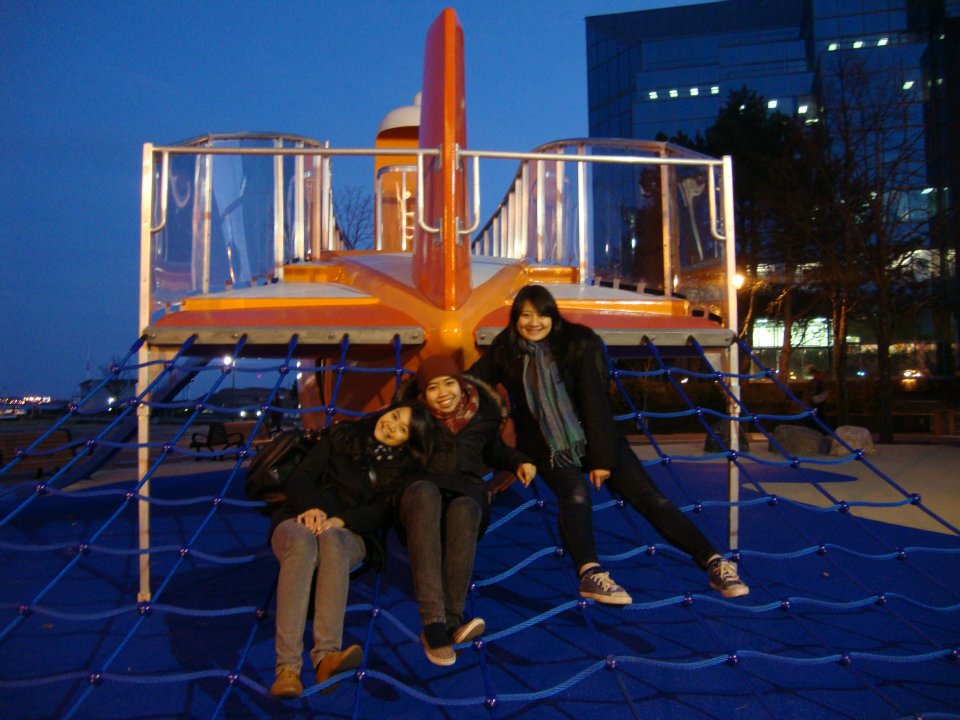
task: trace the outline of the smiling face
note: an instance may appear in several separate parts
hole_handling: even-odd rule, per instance
[[[384,445],[395,447],[401,445],[408,441],[412,411],[410,407],[401,407],[384,413],[378,420],[374,429],[374,436],[376,440]]]
[[[462,388],[457,378],[447,375],[438,375],[430,380],[423,389],[424,402],[429,409],[437,413],[444,414],[451,413],[459,404],[462,394]]]
[[[547,338],[552,328],[552,319],[548,316],[539,314],[535,307],[530,301],[526,301],[521,308],[516,325],[516,329],[520,337],[530,342],[538,342]]]

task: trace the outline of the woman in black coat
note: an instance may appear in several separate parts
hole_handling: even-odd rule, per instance
[[[276,630],[276,678],[270,690],[273,697],[296,698],[304,692],[301,679],[303,638],[311,590],[314,594],[311,658],[318,684],[337,673],[359,666],[363,650],[356,644],[341,651],[344,613],[351,569],[362,562],[379,568],[384,555],[380,534],[389,521],[391,509],[403,483],[405,474],[425,461],[433,433],[432,420],[422,406],[408,403],[395,406],[374,417],[334,425],[324,432],[285,483],[286,500],[272,513],[269,543],[280,563],[277,593]]]
[[[518,447],[533,458],[543,479],[558,497],[561,538],[574,559],[580,580],[580,595],[606,604],[625,605],[633,600],[598,563],[592,521],[592,505],[584,473],[598,490],[605,482],[644,516],[665,539],[688,554],[709,574],[710,586],[728,598],[747,594],[750,590],[738,577],[735,564],[723,558],[698,528],[659,490],[617,429],[609,397],[609,374],[602,342],[591,328],[564,320],[551,293],[541,285],[528,285],[520,290],[512,305],[508,327],[497,335],[486,354],[470,368],[469,373],[491,384],[501,383],[509,393],[515,418]]]
[[[473,640],[485,631],[485,623],[480,617],[464,622],[465,599],[473,569],[477,542],[487,526],[489,500],[484,478],[490,468],[515,472],[524,484],[530,484],[537,471],[525,455],[505,445],[500,438],[500,425],[506,414],[500,399],[493,389],[462,375],[462,371],[450,357],[434,356],[424,360],[417,373],[416,384],[408,387],[408,394],[416,393],[435,420],[433,447],[426,470],[422,475],[411,477],[399,503],[398,528],[404,535],[410,559],[413,586],[423,627],[420,638],[428,661],[438,665],[451,665],[457,660],[452,645]]]

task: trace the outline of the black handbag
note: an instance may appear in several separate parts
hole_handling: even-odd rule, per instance
[[[244,485],[245,495],[249,500],[266,503],[259,511],[268,516],[286,499],[286,481],[320,439],[318,434],[311,431],[287,430],[277,435],[267,444],[260,448],[247,469]]]

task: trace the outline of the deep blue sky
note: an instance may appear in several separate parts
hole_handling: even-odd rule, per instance
[[[0,395],[34,393],[68,397],[82,380],[124,354],[137,337],[140,165],[143,142],[167,144],[206,133],[261,130],[280,131],[328,141],[335,147],[372,147],[379,120],[392,108],[409,104],[421,82],[423,41],[427,28],[445,6],[456,8],[465,32],[468,140],[472,148],[524,151],[550,140],[587,135],[585,37],[585,16],[685,4],[682,0],[473,0],[459,4],[419,0],[329,2],[225,0],[206,2],[0,0],[0,341]]]

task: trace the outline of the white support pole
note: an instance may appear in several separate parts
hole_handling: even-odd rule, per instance
[[[151,290],[152,224],[154,181],[153,144],[144,144],[143,152],[141,186],[140,272],[138,323],[141,333],[149,324],[152,299]],[[137,407],[138,431],[138,478],[145,477],[149,464],[149,410],[148,406],[142,404]],[[142,499],[138,503],[138,546],[141,551],[146,551],[150,549],[150,503]],[[150,556],[148,552],[143,552],[139,555],[139,581],[138,602],[145,602],[151,599],[150,576]],[[143,342],[138,352],[139,365],[137,391],[138,396],[149,384],[149,352],[147,344]],[[150,497],[149,481],[140,488],[141,496]],[[160,187],[160,193],[168,192],[166,187]]]
[[[732,156],[724,156],[722,165],[723,181],[723,225],[726,238],[725,251],[726,309],[728,327],[733,333],[735,339],[738,335],[738,313],[736,284],[736,250],[735,237]],[[739,416],[739,401],[741,397],[739,374],[739,348],[735,341],[727,347],[725,370],[731,374],[729,386],[732,397],[728,402],[729,426],[729,446],[732,451],[739,453],[740,447],[740,422],[735,419]],[[736,504],[739,500],[739,466],[728,459],[728,498],[731,504],[729,510],[729,548],[734,549],[739,547],[739,509]]]

